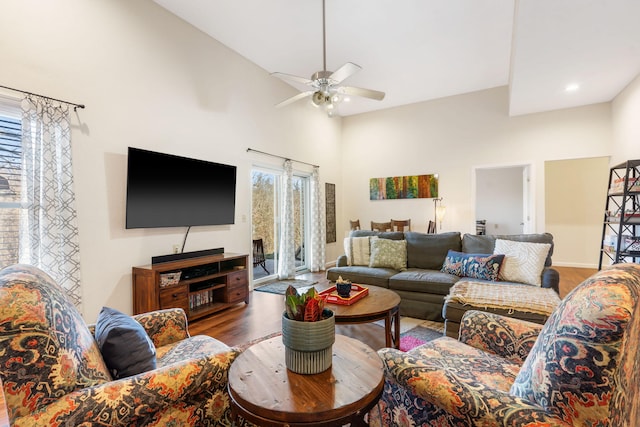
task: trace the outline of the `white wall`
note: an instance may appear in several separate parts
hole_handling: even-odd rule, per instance
[[[476,169],[476,219],[486,219],[486,235],[519,234],[523,233],[523,166],[519,167],[511,167],[484,169]]]
[[[250,171],[252,163],[277,163],[272,159],[246,153],[248,147],[321,165],[321,181],[340,182],[340,119],[329,119],[303,103],[276,111],[274,104],[294,94],[294,90],[222,45],[164,10],[149,0],[58,0],[54,2],[28,1],[6,2],[0,15],[0,39],[2,43],[2,66],[0,70],[0,84],[84,104],[88,107],[73,114],[72,133],[75,185],[80,236],[84,313],[87,321],[94,321],[101,307],[107,305],[128,313],[132,312],[131,266],[149,264],[151,256],[171,253],[173,244],[181,244],[186,230],[181,228],[130,230],[124,228],[127,146],[133,146],[238,166],[236,225],[192,228],[185,251],[222,247],[231,252],[250,253]],[[335,259],[341,249],[332,244],[327,247],[327,260]]]
[[[612,114],[613,142],[611,164],[613,166],[629,160],[640,159],[640,74],[612,101]]]
[[[472,192],[472,171],[474,167],[493,167],[521,164],[532,164],[532,197],[535,202],[533,224],[536,232],[544,232],[544,161],[549,160],[610,155],[612,141],[609,103],[515,117],[508,117],[508,87],[498,88],[349,117],[343,118],[343,157],[344,191],[342,195],[343,213],[338,225],[346,229],[349,219],[359,218],[364,225],[373,219],[397,217],[412,218],[412,228],[426,230],[426,222],[434,216],[432,199],[375,201],[368,200],[368,179],[372,177],[438,173],[440,186],[439,194],[446,201],[447,211],[442,230],[475,233],[474,196]]]

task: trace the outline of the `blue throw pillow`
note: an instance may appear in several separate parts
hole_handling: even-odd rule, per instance
[[[453,251],[449,249],[443,265],[441,271],[461,277],[466,277],[484,280],[497,281],[500,269],[504,260],[505,255],[501,254],[472,254]]]
[[[97,319],[95,330],[95,337],[106,365],[115,380],[151,370],[156,369],[156,350],[150,338],[140,323],[130,316],[109,307],[103,307]]]

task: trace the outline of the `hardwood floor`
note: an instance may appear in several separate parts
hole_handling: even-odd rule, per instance
[[[281,295],[251,291],[249,305],[239,304],[210,317],[190,323],[189,330],[192,335],[202,334],[211,336],[232,346],[240,345],[273,333],[281,331],[281,314],[284,309],[284,297]],[[384,338],[379,326],[371,324],[361,324],[357,325],[340,325],[336,327],[338,333],[359,339],[375,349],[384,348]],[[580,283],[597,271],[597,269],[554,267],[560,274],[560,296],[563,297]],[[325,289],[329,285],[324,272],[318,273],[305,273],[296,278],[318,281],[315,286],[319,290]]]

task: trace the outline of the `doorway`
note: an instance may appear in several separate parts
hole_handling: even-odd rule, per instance
[[[282,197],[281,190],[282,171],[255,167],[252,170],[252,236],[254,252],[253,275],[254,284],[258,284],[278,277],[278,258],[281,218],[280,202]],[[295,174],[292,180],[294,209],[293,213],[295,264],[296,270],[307,270],[308,250],[309,225],[307,221],[309,209],[309,177],[301,174]]]
[[[475,203],[476,221],[485,221],[486,234],[493,235],[520,234],[533,232],[532,207],[530,200],[530,165],[511,165],[496,167],[483,167],[475,168]]]

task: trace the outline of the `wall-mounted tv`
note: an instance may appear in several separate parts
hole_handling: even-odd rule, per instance
[[[126,229],[233,224],[235,215],[236,167],[228,165],[167,154],[129,147],[128,154],[126,213]]]

